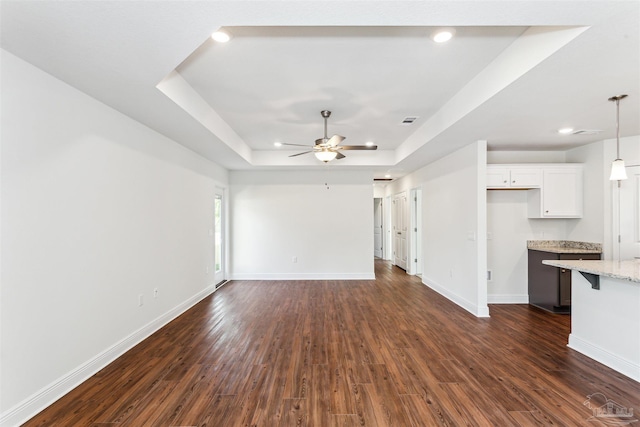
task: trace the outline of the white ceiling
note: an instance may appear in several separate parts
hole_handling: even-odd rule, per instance
[[[630,97],[621,102],[621,135],[640,135],[640,2],[636,1],[319,1],[262,1],[254,2],[220,1],[0,1],[2,47],[90,95],[229,169],[325,167],[311,155],[288,158],[299,150],[273,147],[273,141],[310,145],[324,133],[320,110],[332,110],[328,133],[347,136],[345,143],[351,145],[373,140],[379,147],[377,152],[345,152],[347,158],[329,163],[330,168],[371,168],[378,178],[391,170],[395,178],[474,141],[486,139],[491,150],[560,150],[615,136],[615,107],[606,98],[626,92]],[[435,44],[429,37],[435,27],[455,27],[457,36],[446,44]],[[555,130],[567,126],[577,129],[601,129],[602,134],[586,136],[560,136]],[[228,44],[217,44],[208,37],[217,28],[225,27],[235,36]],[[420,117],[412,126],[399,124],[406,115]]]

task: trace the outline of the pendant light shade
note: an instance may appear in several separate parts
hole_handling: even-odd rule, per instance
[[[627,97],[628,95],[624,94],[609,98],[609,101],[616,101],[616,158],[612,164],[611,171],[610,180],[614,181],[615,180],[619,181],[627,179],[627,176],[624,161],[620,157],[619,127],[619,101]]]
[[[624,160],[620,159],[613,160],[611,171],[610,180],[625,180],[628,178],[626,172]]]

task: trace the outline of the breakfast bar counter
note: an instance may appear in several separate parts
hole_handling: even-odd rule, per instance
[[[612,260],[544,260],[543,264],[567,269],[576,270],[580,272],[593,274],[595,275],[630,281],[640,283],[640,259],[616,261]]]
[[[572,297],[571,332],[568,342],[568,346],[635,380],[640,382],[640,259],[618,261],[606,260],[544,260],[543,264],[572,270]],[[594,287],[594,281],[599,285]]]

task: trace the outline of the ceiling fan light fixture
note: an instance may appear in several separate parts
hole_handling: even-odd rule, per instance
[[[574,129],[572,128],[566,127],[568,128],[564,128],[558,129],[558,133],[565,135],[571,134],[572,133]]]
[[[375,145],[373,141],[367,141],[365,144],[365,146],[370,147],[374,145]]]
[[[336,151],[328,150],[321,150],[323,151],[318,151],[314,152],[314,154],[317,159],[326,163],[336,158],[337,154],[337,152]]]
[[[218,29],[218,30],[213,33],[212,32],[211,38],[215,41],[221,43],[225,43],[231,40],[231,35],[226,31],[222,29]]]
[[[274,142],[274,146],[277,147],[281,147],[283,144],[280,142]]]

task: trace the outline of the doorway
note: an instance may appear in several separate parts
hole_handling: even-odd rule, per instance
[[[217,287],[222,284],[223,284],[226,279],[225,270],[225,236],[224,230],[225,222],[225,208],[224,204],[223,191],[217,191],[214,196],[213,223],[213,254],[214,282]]]
[[[407,238],[407,198],[406,191],[395,195],[392,202],[393,209],[392,214],[393,264],[407,271],[407,255],[408,251]]]
[[[382,258],[384,253],[383,246],[383,198],[374,198],[374,257]]]

